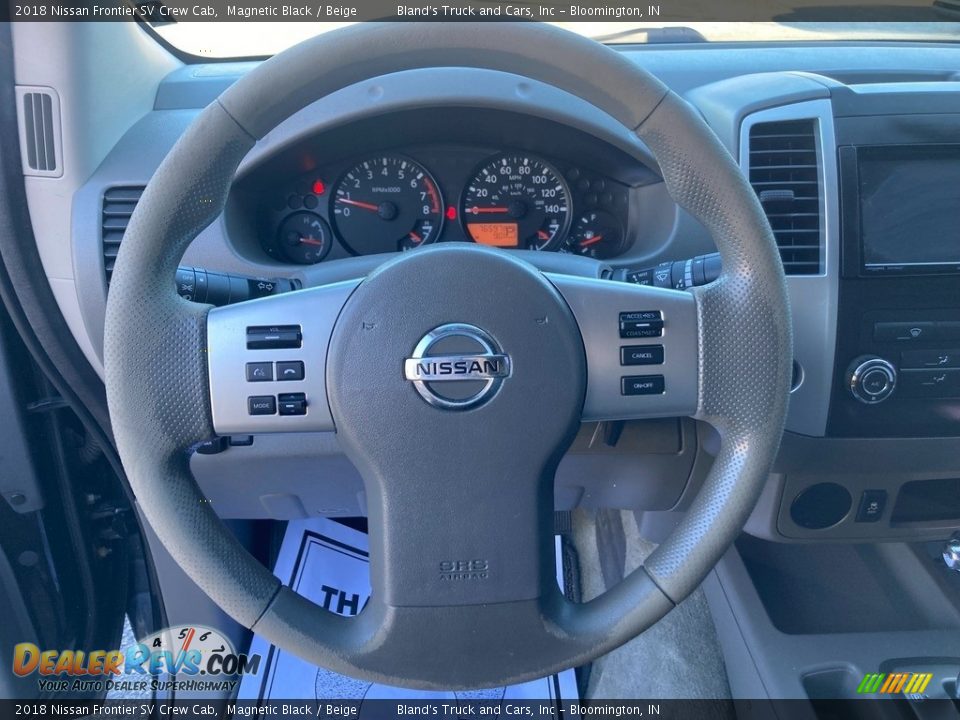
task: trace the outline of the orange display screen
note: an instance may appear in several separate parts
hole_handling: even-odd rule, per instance
[[[467,227],[474,241],[479,244],[497,247],[518,247],[518,225],[514,223],[469,223]]]

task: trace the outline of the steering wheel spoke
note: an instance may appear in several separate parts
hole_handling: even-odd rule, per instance
[[[334,426],[327,400],[326,383],[327,348],[335,322],[347,300],[360,281],[347,281],[212,309],[207,316],[208,373],[214,430],[221,435],[281,432],[332,431]]]
[[[699,366],[698,316],[695,296],[687,292],[587,278],[548,274],[548,278],[557,288],[573,312],[584,343],[587,366],[587,385],[582,417],[584,421],[640,419],[663,417],[693,416],[697,411]]]
[[[553,533],[552,472],[546,478],[538,458],[522,459],[499,453],[481,442],[471,451],[446,458],[441,450],[392,466],[388,463],[377,472],[368,464],[365,480],[367,486],[372,594],[391,607],[421,607],[474,606],[535,600],[557,585]]]

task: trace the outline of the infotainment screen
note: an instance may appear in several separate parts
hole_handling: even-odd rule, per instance
[[[955,272],[960,271],[960,146],[916,146],[858,147],[860,210],[860,229],[864,270],[870,272]]]

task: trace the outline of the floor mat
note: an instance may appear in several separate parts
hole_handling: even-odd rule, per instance
[[[585,697],[593,699],[627,699],[636,698],[697,699],[730,698],[730,692],[724,663],[710,612],[703,591],[698,589],[653,627],[620,648],[594,661]],[[656,546],[640,536],[634,515],[629,512],[613,510],[590,511],[578,510],[573,514],[573,538],[579,558],[583,601],[592,599],[619,582],[634,569],[640,566]]]
[[[575,701],[577,697],[576,681],[572,670],[540,680],[495,689],[461,692],[437,692],[415,691],[360,681],[312,665],[285,651],[277,651],[262,637],[254,636],[250,651],[267,659],[264,671],[243,677],[238,699],[264,702],[273,699],[331,700],[420,699],[506,701],[525,699]],[[370,593],[366,534],[324,518],[289,522],[273,573],[287,585],[332,612],[344,615],[356,615],[363,609]],[[562,578],[562,570],[558,561],[558,578]],[[363,704],[359,715],[363,717]]]

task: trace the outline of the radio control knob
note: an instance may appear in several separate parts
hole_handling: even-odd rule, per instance
[[[897,372],[895,367],[889,362],[879,357],[873,356],[862,356],[857,358],[851,363],[847,373],[847,383],[849,391],[859,401],[866,404],[877,404],[887,399],[894,391],[897,381]]]

